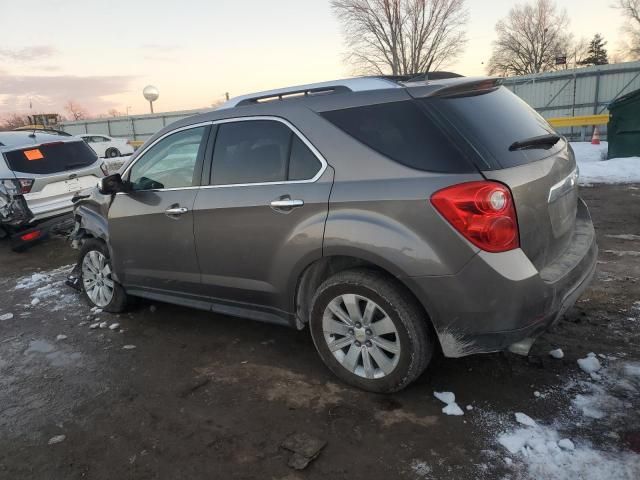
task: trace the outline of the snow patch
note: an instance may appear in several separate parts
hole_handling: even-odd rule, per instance
[[[592,145],[587,142],[572,142],[571,145],[574,151],[579,168],[580,174],[579,183],[585,185],[600,183],[606,183],[610,184],[619,183],[636,183],[640,182],[640,157],[618,158],[606,160],[607,150],[607,143],[602,141],[600,145]]]
[[[48,442],[49,445],[51,445],[63,442],[66,438],[66,436],[64,435],[57,435],[55,436],[50,438]]]
[[[577,359],[578,366],[585,372],[590,374],[596,372],[601,369],[601,365],[598,359],[595,355],[589,355],[585,358]]]
[[[447,415],[456,416],[460,416],[464,415],[464,414],[463,410],[459,407],[457,403],[453,402],[446,405],[442,410],[443,413]]]
[[[13,313],[6,313],[1,315],[0,316],[0,321],[6,321],[11,319],[14,317]]]
[[[635,479],[640,471],[640,456],[630,452],[610,452],[597,450],[587,442],[577,446],[570,439],[560,438],[557,431],[548,427],[520,428],[508,433],[504,433],[498,437],[498,442],[513,455],[517,455],[524,463],[528,478],[543,478],[547,480],[566,480],[579,478],[584,480],[619,479]]]
[[[536,422],[527,415],[521,412],[518,412],[514,414],[517,422],[526,426],[535,427],[537,426]]]
[[[455,402],[455,394],[451,392],[435,392],[434,390],[434,396],[439,400],[446,404],[449,404]]]
[[[446,404],[446,405],[442,410],[443,413],[447,415],[460,416],[464,415],[463,410],[459,407],[455,401],[455,394],[451,392],[434,392],[434,396],[439,400]]]
[[[556,359],[560,359],[564,358],[564,352],[562,351],[563,350],[559,348],[557,349],[551,350],[549,353],[550,356]]]

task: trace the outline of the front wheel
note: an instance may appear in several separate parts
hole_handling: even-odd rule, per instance
[[[123,312],[127,303],[127,296],[123,288],[112,276],[112,267],[107,246],[102,240],[91,239],[85,242],[80,252],[79,264],[80,270],[82,291],[86,299],[94,306],[113,313]]]
[[[362,389],[374,392],[385,393],[401,390],[416,379],[426,368],[433,353],[433,340],[427,327],[428,318],[414,298],[393,280],[374,271],[365,269],[341,272],[330,278],[321,285],[314,299],[310,321],[311,333],[316,347],[322,359],[331,371],[345,382]]]

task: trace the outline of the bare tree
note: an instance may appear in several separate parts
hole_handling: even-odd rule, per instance
[[[463,51],[466,41],[463,28],[467,20],[467,13],[464,0],[332,0],[331,5],[335,15],[342,22],[345,38],[348,48],[347,61],[352,64],[354,72],[365,73],[402,75],[427,72],[437,70],[443,65],[450,63]]]
[[[28,117],[14,113],[6,116],[0,122],[0,131],[8,131],[16,129],[14,128],[22,127],[28,125]]]
[[[628,19],[628,23],[624,28],[629,38],[623,48],[625,50],[624,55],[626,57],[630,60],[640,59],[640,0],[618,0],[614,6],[614,7],[622,11],[623,15]]]
[[[509,12],[506,18],[498,22],[495,27],[498,38],[494,43],[493,52],[488,64],[488,70],[490,74],[510,75],[523,75],[548,71],[555,69],[555,56],[566,56],[570,41],[570,36],[566,33],[569,22],[566,10],[558,11],[552,0],[535,0],[531,3],[515,5]]]
[[[69,114],[72,120],[81,120],[87,118],[87,113],[85,109],[80,105],[73,100],[69,100],[66,104],[64,108]]]
[[[108,110],[107,114],[111,117],[118,117],[124,115],[115,108],[112,108]]]

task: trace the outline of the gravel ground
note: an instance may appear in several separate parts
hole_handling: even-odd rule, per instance
[[[577,469],[592,460],[620,465],[608,478],[640,478],[640,420],[640,391],[630,376],[625,385],[612,371],[634,372],[640,356],[640,186],[601,186],[581,189],[595,220],[600,248],[599,267],[595,282],[559,324],[537,341],[529,358],[500,353],[453,360],[438,358],[416,384],[402,392],[388,396],[368,394],[341,384],[324,368],[314,350],[308,331],[296,331],[169,305],[141,302],[128,313],[117,316],[94,311],[62,283],[77,254],[63,239],[52,239],[19,255],[0,242],[0,324],[0,478],[24,479],[203,478],[317,479],[460,478],[578,478],[554,473],[536,474],[533,450],[512,454],[499,442],[500,434],[518,427],[513,413],[524,412],[538,423],[571,438],[580,451],[589,452],[585,460],[577,454],[567,457]],[[295,432],[327,446],[302,472],[289,467],[291,452],[280,445]],[[606,413],[596,421],[585,413],[577,394],[597,387],[612,398],[598,407]],[[465,416],[446,416],[433,391],[452,391]],[[575,361],[591,352],[601,355],[601,380],[582,372]],[[563,359],[551,358],[549,350],[562,348]]]

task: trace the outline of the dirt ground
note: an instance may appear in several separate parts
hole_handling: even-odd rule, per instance
[[[10,312],[14,317],[0,321],[0,479],[142,479],[257,478],[264,479],[527,478],[533,475],[520,455],[511,455],[496,441],[500,431],[514,428],[513,412],[525,412],[540,424],[555,425],[565,420],[563,433],[608,455],[631,454],[618,461],[627,462],[640,450],[640,397],[636,388],[613,393],[623,404],[621,410],[592,423],[578,414],[571,398],[586,376],[575,360],[596,351],[607,369],[619,362],[640,362],[640,237],[624,235],[640,234],[640,186],[599,186],[581,189],[596,224],[600,253],[598,273],[592,286],[559,324],[537,341],[529,358],[500,353],[453,360],[437,358],[415,385],[390,397],[365,393],[339,383],[320,362],[308,333],[159,303],[140,302],[131,312],[117,316],[92,311],[80,297],[61,283],[77,254],[63,239],[51,239],[23,254],[12,253],[6,243],[0,243],[0,318]],[[295,471],[287,465],[291,453],[280,446],[292,433],[304,433],[328,442],[320,454],[305,470]],[[445,416],[442,403],[433,396],[434,390],[454,392],[465,416]],[[564,350],[564,360],[553,359],[547,353],[558,346]],[[120,323],[119,328],[90,328],[95,322]],[[630,474],[637,471],[635,462],[628,464]]]

